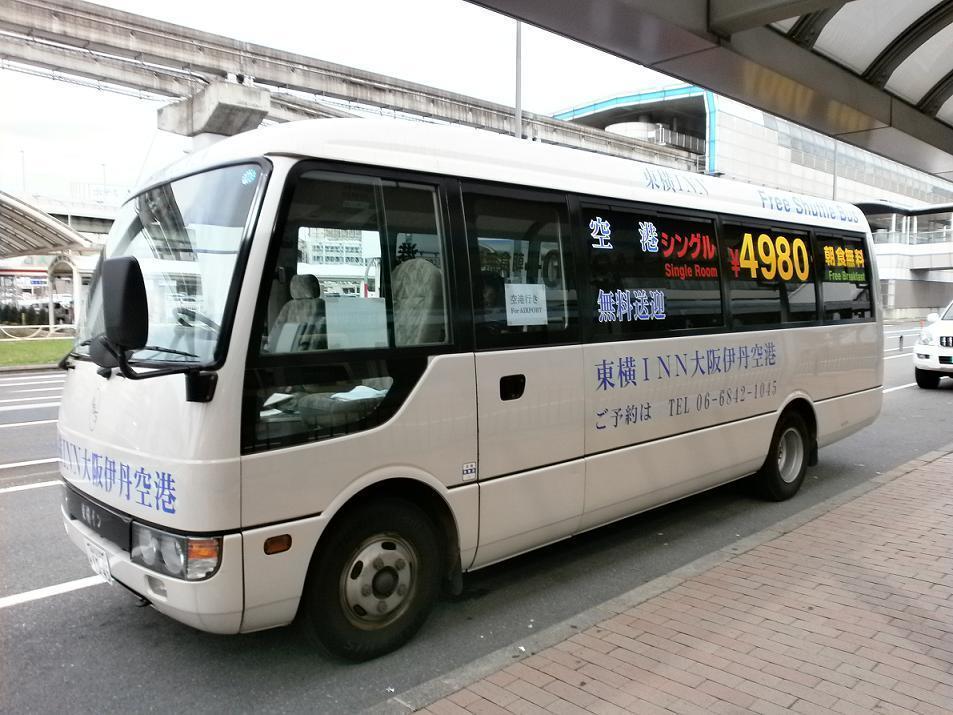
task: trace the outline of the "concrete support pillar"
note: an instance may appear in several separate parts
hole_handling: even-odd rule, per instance
[[[195,149],[201,149],[219,139],[256,128],[270,111],[270,92],[264,89],[222,81],[212,83],[195,95],[158,109],[158,125],[159,129],[195,138]]]
[[[82,281],[82,277],[78,268],[75,263],[71,261],[73,293],[72,299],[73,309],[73,320],[74,326],[78,326],[84,321],[85,315],[85,299]]]
[[[54,276],[51,270],[48,274],[48,323],[50,334],[52,336],[55,324],[54,301]]]

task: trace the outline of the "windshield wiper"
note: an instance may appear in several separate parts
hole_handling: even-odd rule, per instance
[[[198,355],[165,347],[153,346],[146,345],[138,350],[149,350],[157,352],[162,352],[170,354],[193,358],[198,358]]]

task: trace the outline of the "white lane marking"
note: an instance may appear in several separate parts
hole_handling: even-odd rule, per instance
[[[14,486],[12,487],[0,488],[0,494],[29,490],[39,488],[43,488],[62,484],[62,480],[53,480],[49,481],[46,481]]]
[[[23,390],[15,390],[11,391],[11,394],[19,394],[32,393],[45,392],[62,391],[63,387],[52,387],[50,388],[34,388]]]
[[[61,379],[49,379],[41,380],[21,381],[4,383],[0,383],[0,388],[9,387],[18,387],[36,385],[64,385],[65,380]]]
[[[884,350],[884,354],[885,354],[893,352],[898,352],[896,351],[901,350],[906,354],[910,354],[913,352],[913,348],[907,349],[902,349],[898,347],[899,348],[893,348]]]
[[[13,463],[0,464],[0,470],[11,469],[26,466],[32,466],[42,464],[47,464],[59,462],[59,458],[48,458],[50,459],[31,460]]]
[[[0,598],[0,609],[50,597],[101,584],[106,583],[100,576],[96,575],[30,591]]]
[[[884,360],[896,359],[901,358],[908,357],[912,357],[913,351],[909,352],[904,352],[903,354],[895,355],[887,357],[884,357]]]
[[[61,403],[57,401],[55,402],[48,402],[36,404],[22,405],[16,405],[0,406],[0,412],[25,410],[52,407],[58,407]]]
[[[14,423],[0,424],[0,429],[6,428],[25,427],[36,425],[40,425],[49,424],[57,422],[56,418],[47,420],[41,420],[22,422]]]
[[[0,403],[10,403],[33,402],[40,400],[48,400],[57,397],[52,395],[46,395],[42,396],[38,395],[33,397],[22,398],[0,399]]]
[[[20,384],[25,384],[32,381],[43,382],[54,382],[58,381],[62,382],[66,380],[62,375],[55,373],[46,373],[38,375],[21,375],[17,377],[4,378],[0,378],[0,386]]]
[[[909,334],[918,333],[922,330],[918,328],[913,329],[898,331],[888,332],[884,332],[884,336],[894,335]]]
[[[891,392],[908,388],[916,385],[918,383],[914,382],[886,389],[883,390],[883,393],[886,394]]]

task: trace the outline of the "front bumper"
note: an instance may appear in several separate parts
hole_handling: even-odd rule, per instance
[[[913,360],[915,368],[928,371],[953,375],[953,348],[943,347],[935,345],[922,345],[918,343],[914,345],[913,352]]]
[[[223,539],[221,564],[217,572],[205,581],[187,581],[159,574],[132,562],[129,553],[98,534],[77,519],[71,519],[65,509],[61,507],[67,535],[80,550],[85,552],[87,541],[105,552],[111,575],[115,580],[149,601],[156,610],[176,620],[200,630],[223,634],[239,633],[243,612],[243,599],[242,538],[240,534],[225,535]]]

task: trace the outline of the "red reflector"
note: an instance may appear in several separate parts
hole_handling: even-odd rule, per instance
[[[267,555],[271,555],[287,551],[291,548],[292,540],[290,533],[268,538],[264,543],[264,553]]]

